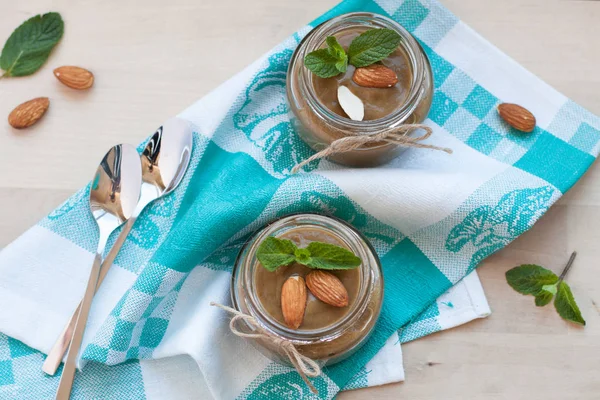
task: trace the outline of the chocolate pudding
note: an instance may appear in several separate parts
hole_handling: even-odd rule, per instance
[[[422,48],[406,29],[387,17],[372,13],[351,13],[339,16],[321,24],[306,35],[292,55],[287,76],[287,97],[292,125],[300,138],[316,151],[323,150],[336,140],[349,136],[380,134],[403,124],[418,124],[426,119],[433,98],[433,79],[430,64]],[[304,65],[304,58],[310,52],[325,47],[327,36],[334,36],[346,51],[352,39],[368,29],[392,28],[402,38],[397,49],[379,63],[395,71],[399,81],[391,87],[382,88],[358,86],[352,79],[355,68],[349,64],[346,72],[332,78],[319,78]],[[340,164],[357,167],[374,167],[390,161],[406,149],[394,143],[377,142],[366,144],[355,150],[330,155],[327,159]],[[364,119],[360,121],[350,119],[340,107],[336,92],[341,85],[345,86],[364,103]]]
[[[349,300],[347,307],[334,307],[314,297],[309,290],[307,303],[303,321],[299,329],[304,330],[321,329],[334,324],[341,320],[351,310],[360,289],[361,276],[360,267],[348,270],[340,270],[328,271],[336,276],[342,283],[348,292]],[[258,264],[255,270],[254,285],[257,296],[262,306],[270,316],[285,326],[281,303],[281,293],[284,282],[290,277],[296,275],[303,277],[315,270],[298,263],[278,268],[275,272],[269,271]],[[290,240],[300,247],[304,248],[311,242],[315,241],[327,243],[347,248],[349,247],[340,239],[324,229],[314,228],[296,228],[285,232],[277,238]]]
[[[364,87],[355,83],[352,78],[356,68],[349,64],[346,72],[331,78],[320,78],[314,74],[312,83],[314,92],[319,102],[333,112],[343,117],[348,117],[339,104],[337,91],[339,86],[347,86],[351,92],[361,99],[364,104],[364,120],[374,120],[382,118],[395,112],[404,104],[409,94],[413,78],[411,65],[405,50],[401,45],[392,54],[379,63],[393,70],[398,78],[398,82],[390,88]],[[351,28],[340,32],[334,35],[342,47],[347,50],[352,40],[369,28]]]

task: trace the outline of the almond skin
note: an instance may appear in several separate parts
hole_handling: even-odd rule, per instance
[[[307,301],[307,293],[305,281],[301,276],[292,276],[283,283],[281,295],[281,303],[282,311],[286,325],[293,329],[298,329],[302,323]]]
[[[313,295],[320,300],[335,307],[346,307],[348,304],[348,294],[346,289],[338,278],[331,273],[320,270],[316,270],[306,275],[306,284]]]
[[[83,68],[78,67],[74,66],[64,66],[57,68],[53,71],[55,76],[60,82],[69,87],[75,89],[80,90],[84,90],[89,88],[93,85],[94,81],[94,75],[89,71]]]
[[[498,112],[501,118],[505,120],[509,125],[518,130],[525,132],[532,132],[536,125],[536,120],[533,114],[525,108],[516,104],[506,103],[498,105]]]
[[[358,86],[377,88],[388,88],[393,86],[398,82],[398,78],[395,72],[391,69],[380,64],[375,64],[364,67],[361,67],[356,69],[353,75],[353,80]]]
[[[19,129],[24,129],[36,123],[46,112],[49,106],[49,99],[46,97],[39,97],[23,103],[18,106],[9,114],[8,119],[9,124],[14,128]]]

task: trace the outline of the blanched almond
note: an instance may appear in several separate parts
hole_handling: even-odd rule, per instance
[[[350,119],[357,121],[362,121],[364,118],[364,105],[361,99],[351,92],[350,89],[345,86],[338,86],[338,101],[341,107]]]

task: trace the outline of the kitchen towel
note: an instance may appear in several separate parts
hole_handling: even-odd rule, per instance
[[[276,217],[295,212],[322,212],[349,221],[371,240],[382,260],[386,286],[382,313],[371,338],[357,355],[326,369],[314,382],[321,398],[330,399],[366,370],[369,361],[402,328],[429,310],[437,298],[472,271],[485,257],[502,248],[526,230],[585,172],[599,152],[600,120],[532,75],[491,45],[433,0],[347,0],[286,40],[282,44],[178,116],[192,122],[196,131],[192,164],[180,188],[143,213],[96,297],[83,344],[82,359],[97,362],[89,367],[115,374],[115,369],[142,365],[142,361],[189,353],[196,362],[206,388],[215,399],[248,398],[298,398],[311,396],[298,375],[291,369],[274,364],[252,350],[251,346],[228,332],[226,314],[208,305],[210,301],[227,303],[231,267],[241,244],[253,231]],[[313,154],[291,128],[285,100],[285,75],[290,56],[302,37],[315,25],[331,17],[350,11],[370,11],[390,16],[408,29],[421,43],[432,64],[436,91],[427,123],[435,131],[428,143],[454,149],[453,155],[421,149],[410,149],[385,166],[371,169],[348,169],[320,159],[296,175],[289,174],[293,165]],[[11,307],[0,307],[0,331],[36,349],[47,351],[81,296],[97,238],[86,203],[87,189],[82,190],[0,253],[0,303]],[[529,108],[537,118],[537,129],[528,134],[513,130],[498,117],[495,107],[502,102],[514,102]],[[125,372],[118,377],[130,385],[132,399],[140,379]],[[96,387],[105,399],[114,379]],[[18,379],[20,371],[13,368],[6,381]],[[85,368],[78,380],[94,379]]]
[[[90,399],[117,400],[134,399],[157,400],[189,400],[196,399],[209,400],[215,397],[194,360],[185,354],[166,358],[131,360],[110,367],[91,361],[82,373],[77,374],[72,393],[72,399]],[[476,272],[474,271],[443,295],[413,322],[392,335],[381,350],[350,380],[343,390],[351,390],[405,380],[400,344],[489,315],[490,311]],[[54,378],[44,374],[40,369],[45,358],[44,354],[15,339],[0,333],[0,399],[26,399],[37,400],[53,398],[60,378],[60,369]],[[279,397],[274,393],[268,393],[263,396],[256,394],[253,398],[278,399],[288,395],[295,399],[297,394],[285,387],[296,383],[292,380],[278,388]],[[260,371],[249,371],[240,366],[239,375],[257,373]],[[248,351],[256,352],[251,346]]]

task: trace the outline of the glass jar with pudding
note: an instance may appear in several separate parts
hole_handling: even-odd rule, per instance
[[[231,290],[233,306],[238,310],[255,318],[260,328],[269,334],[291,342],[301,354],[310,358],[322,365],[330,365],[346,358],[352,354],[367,340],[378,318],[383,298],[383,280],[379,259],[369,242],[351,226],[334,218],[313,214],[296,214],[278,220],[260,230],[242,249],[234,267]],[[271,237],[290,240],[299,248],[305,248],[312,242],[326,243],[345,248],[360,258],[360,265],[352,269],[323,271],[295,262],[272,271],[267,270],[257,259],[258,248],[265,239]],[[286,319],[282,295],[283,286],[291,279],[300,279],[306,282],[305,308],[301,322],[292,327]],[[339,304],[323,302],[312,285],[311,278],[320,274],[332,274],[345,288],[347,295]],[[279,353],[279,348],[270,340],[252,339],[254,346],[272,360],[289,365],[287,357]]]
[[[360,12],[345,14],[325,22],[313,29],[301,42],[292,56],[287,75],[287,98],[294,128],[301,138],[317,152],[327,147],[335,140],[351,134],[376,134],[404,124],[418,124],[426,119],[433,98],[433,79],[429,61],[422,48],[409,32],[393,20],[377,14]],[[384,59],[365,68],[378,68],[385,67],[395,73],[396,78],[391,85],[375,87],[358,84],[355,76],[356,68],[350,64],[345,72],[331,78],[322,78],[311,72],[304,64],[305,56],[317,49],[325,48],[327,37],[334,36],[346,52],[354,38],[371,29],[391,29],[400,36],[400,45]],[[390,161],[404,149],[396,144],[385,142],[376,142],[367,144],[356,150],[330,155],[328,159],[341,164],[359,167],[377,166]],[[339,86],[345,86],[364,103],[364,116],[362,120],[350,119],[338,101],[338,90]]]

